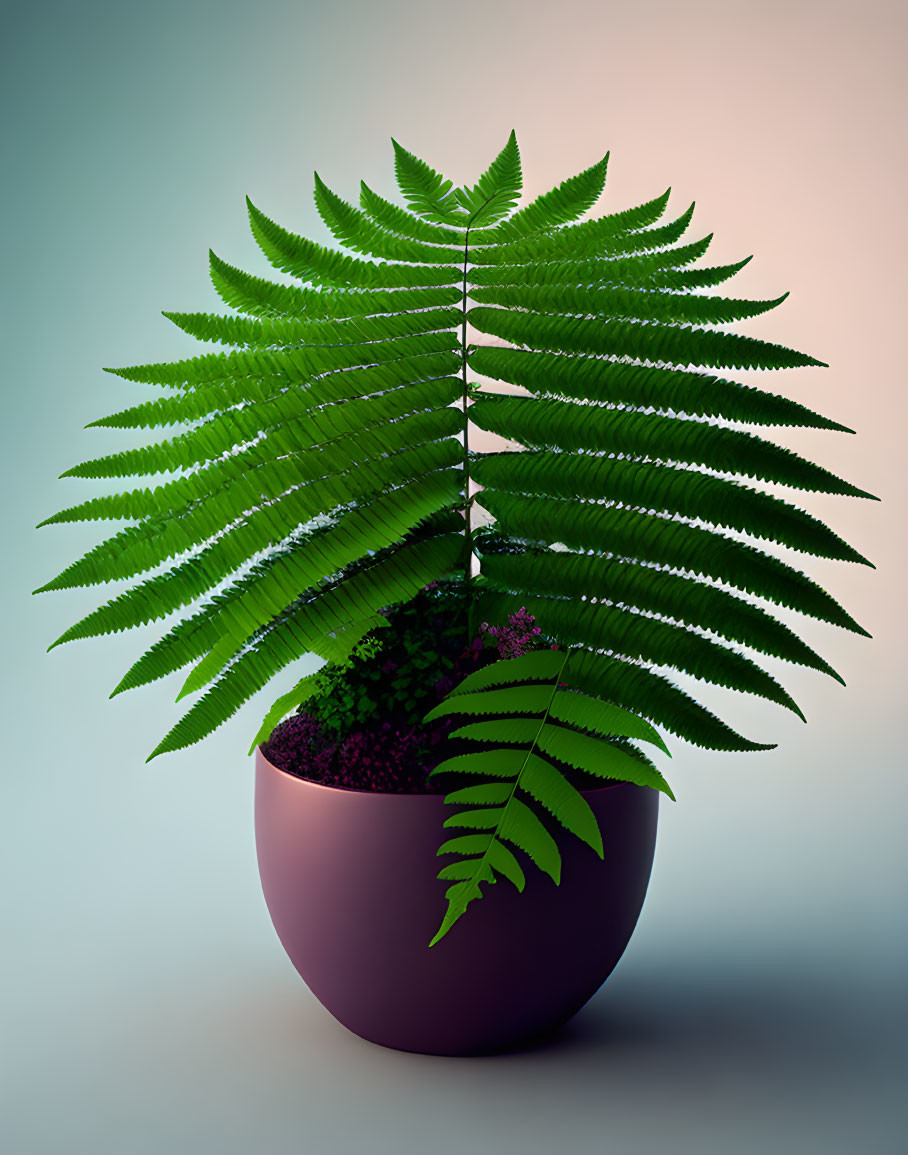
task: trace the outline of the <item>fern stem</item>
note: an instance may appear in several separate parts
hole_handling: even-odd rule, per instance
[[[472,516],[470,485],[468,418],[468,406],[469,388],[467,378],[467,345],[466,341],[467,285],[467,275],[469,244],[469,233],[474,221],[484,210],[492,198],[491,192],[470,217],[466,225],[464,237],[464,256],[462,289],[463,295],[463,311],[461,332],[464,427],[464,498],[465,528],[465,581],[467,597],[467,645],[471,645],[473,638],[473,620],[474,598],[472,576],[473,539],[471,520]]]
[[[467,596],[467,645],[472,644],[473,632],[472,558],[473,546],[471,518],[472,512],[470,493],[468,393],[466,340],[467,284],[468,248],[470,226],[468,225],[465,234],[464,245],[462,323],[461,337],[462,348],[463,409],[464,415],[463,438],[464,505],[465,527],[465,585]]]

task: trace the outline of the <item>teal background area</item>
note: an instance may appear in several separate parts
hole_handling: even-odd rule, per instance
[[[405,1155],[414,1152],[754,1155],[893,1155],[904,1148],[906,1074],[905,497],[904,435],[906,10],[903,4],[735,0],[485,3],[96,2],[5,4],[2,15],[2,231],[4,595],[3,1065],[0,1146],[11,1155]],[[769,662],[809,719],[698,686],[703,700],[748,734],[779,745],[764,755],[706,754],[676,741],[665,769],[679,801],[664,804],[653,879],[641,923],[615,975],[556,1043],[536,1052],[470,1061],[383,1051],[348,1034],[318,1006],[281,952],[259,891],[252,831],[252,761],[244,756],[267,702],[262,694],[204,744],[145,764],[146,755],[179,716],[176,678],[106,701],[123,672],[157,635],[155,628],[44,650],[66,628],[120,588],[29,595],[103,536],[97,524],[34,529],[36,522],[104,488],[57,476],[76,462],[135,443],[132,435],[82,426],[151,394],[100,369],[191,356],[198,348],[159,311],[219,309],[207,276],[207,250],[262,276],[269,272],[247,229],[244,195],[287,227],[327,242],[311,199],[313,170],[349,201],[361,180],[394,198],[392,136],[459,183],[473,182],[516,128],[530,197],[612,153],[601,212],[632,206],[672,186],[671,216],[697,201],[690,237],[714,231],[711,264],[756,254],[728,293],[791,298],[738,330],[809,351],[831,367],[741,378],[788,393],[856,430],[858,436],[779,430],[777,439],[883,498],[879,503],[806,495],[803,503],[876,563],[877,569],[802,561],[874,636],[872,642],[810,621],[792,622],[849,684]]]

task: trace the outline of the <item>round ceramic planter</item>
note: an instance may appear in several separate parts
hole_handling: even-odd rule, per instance
[[[325,1008],[348,1029],[367,1040],[404,1051],[452,1055],[489,1053],[519,1046],[564,1024],[595,994],[620,959],[639,917],[652,867],[659,795],[651,789],[623,783],[585,792],[602,830],[605,860],[573,836],[554,831],[563,858],[560,886],[530,864],[523,894],[504,879],[483,888],[483,895],[435,946],[428,948],[446,910],[445,883],[435,876],[449,857],[435,854],[442,841],[458,831],[443,831],[443,820],[454,812],[439,795],[378,793],[323,786],[278,770],[256,751],[255,824],[258,862],[266,903],[279,938],[300,975]]]

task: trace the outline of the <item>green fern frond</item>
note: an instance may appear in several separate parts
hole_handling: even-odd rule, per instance
[[[567,401],[482,394],[471,407],[470,419],[482,428],[518,440],[533,448],[590,453],[615,453],[639,459],[649,458],[657,462],[703,466],[721,472],[748,476],[800,489],[874,499],[871,495],[794,453],[752,434],[700,421],[627,411],[618,411],[599,405],[580,405]]]
[[[217,644],[186,680],[179,697],[202,687],[240,650],[249,638],[296,601],[301,590],[308,591],[322,577],[342,569],[362,555],[364,546],[372,552],[399,541],[413,528],[416,522],[456,500],[458,492],[450,471],[438,471],[387,492],[341,519],[337,529],[326,537],[327,552],[310,547],[301,555],[294,551],[284,557],[219,614],[220,635]]]
[[[690,365],[752,369],[789,368],[804,366],[824,366],[823,362],[785,347],[742,335],[650,322],[632,324],[622,321],[596,320],[560,315],[520,312],[477,306],[468,311],[468,320],[479,332],[500,337],[537,350],[634,358],[684,367]]]
[[[315,376],[303,386],[295,388],[281,378],[244,379],[240,381],[215,382],[197,386],[190,392],[170,395],[132,407],[96,421],[91,425],[121,428],[147,428],[195,422],[211,415],[254,404],[273,402],[282,395],[286,413],[296,412],[298,417],[305,411],[336,402],[372,397],[402,387],[437,380],[440,393],[445,387],[444,377],[451,381],[450,374],[461,368],[462,360],[455,352],[421,354]]]
[[[505,782],[490,782],[465,787],[448,794],[446,798],[446,802],[466,805],[486,805],[506,802],[511,792],[511,787]]]
[[[519,199],[522,189],[522,174],[520,157],[516,139],[516,133],[512,131],[505,146],[472,189],[465,188],[454,191],[457,201],[468,215],[471,228],[481,228],[493,225],[512,210]]]
[[[44,588],[69,588],[126,578],[150,569],[208,539],[217,539],[199,555],[213,585],[261,550],[276,545],[293,534],[298,527],[348,504],[349,484],[342,471],[324,477],[315,461],[309,466],[314,479],[301,484],[300,465],[282,459],[267,467],[241,475],[228,493],[217,492],[176,512],[163,514],[126,529],[89,551]],[[457,478],[451,470],[432,472],[414,481],[412,470],[419,470],[435,457],[419,449],[394,453],[367,466],[354,467],[361,506],[393,484],[409,485],[415,519],[456,499],[458,491]],[[193,565],[192,558],[166,578],[178,590],[187,568]],[[450,466],[458,455],[453,439],[442,450]],[[456,417],[443,411],[430,416],[444,419],[449,433]],[[429,493],[431,508],[423,510],[419,495]]]
[[[399,421],[442,399],[452,400],[452,377],[413,382],[409,387],[390,389],[366,398],[337,397],[335,388],[344,392],[356,382],[340,373],[331,375],[324,392],[317,385],[308,390],[280,391],[265,398],[264,402],[218,412],[189,432],[153,445],[114,454],[72,467],[62,477],[130,477],[172,472],[205,462],[221,463],[230,451],[246,453],[244,465],[253,459],[260,462],[284,454],[322,446],[343,436],[355,436],[359,429],[379,426],[382,422]],[[252,449],[256,437],[265,437]]]
[[[604,857],[601,833],[593,811],[581,793],[545,758],[533,754],[529,758],[521,776],[520,787],[543,807],[568,831],[591,847],[600,857]],[[554,702],[559,703],[562,698],[567,702],[576,695],[556,695]],[[445,800],[453,804],[460,801],[456,793]]]
[[[719,266],[695,268],[664,268],[653,271],[647,279],[647,287],[654,289],[665,289],[679,291],[710,287],[714,287],[729,279],[746,266],[752,258],[750,256],[739,261]]]
[[[339,288],[368,288],[379,289],[414,288],[455,284],[462,275],[459,269],[452,267],[369,262],[350,257],[319,245],[284,229],[262,213],[247,199],[249,218],[253,234],[263,253],[275,268],[316,285]]]
[[[361,497],[410,478],[410,457],[402,457],[407,437],[422,432],[425,441],[433,441],[455,431],[458,418],[453,410],[446,409],[417,415],[383,428],[381,435],[367,432],[345,440],[336,457],[324,443],[317,454],[301,457],[292,453],[255,465],[254,454],[262,451],[256,446],[241,463],[234,459],[213,467],[201,480],[201,491],[165,513],[128,528],[86,553],[42,589],[65,588],[108,581],[145,571],[174,555],[221,534],[212,547],[223,558],[228,572],[257,551],[279,543],[301,525],[349,503],[351,481],[356,478],[355,490]],[[355,457],[343,458],[354,441],[364,454],[381,460],[357,466]],[[426,463],[421,446],[416,446],[415,467]],[[214,571],[214,558],[208,554],[207,570]],[[189,478],[186,485],[198,485],[196,478]]]
[[[196,743],[218,727],[283,668],[310,651],[336,662],[351,651],[356,642],[384,621],[377,611],[385,606],[407,600],[438,573],[444,573],[456,566],[462,555],[460,535],[448,534],[402,547],[381,561],[273,620],[220,674],[215,682],[161,741],[149,758]]]
[[[238,599],[249,587],[292,550],[303,550],[307,544],[327,552],[329,539],[337,531],[329,524],[298,534],[293,540],[250,568],[243,576],[215,595],[193,615],[180,621],[132,665],[110,696],[161,678],[204,656],[220,639],[219,615],[224,604]],[[211,586],[211,571],[203,567],[203,560],[193,559],[179,568],[185,572],[177,575],[170,573],[143,583],[83,620],[81,637],[121,629],[164,616],[171,609],[199,597]],[[408,535],[408,540],[459,530],[460,516],[451,512],[439,517],[424,519],[418,531]],[[380,560],[387,550],[376,551],[376,560]],[[66,633],[56,644],[69,639]],[[326,569],[324,577],[332,576]]]
[[[462,259],[462,250],[458,248],[428,245],[421,242],[400,237],[386,231],[353,206],[345,202],[328,188],[316,173],[315,178],[315,202],[322,219],[336,240],[346,248],[370,256],[395,261],[435,264],[456,263]]]
[[[556,842],[533,810],[515,796],[510,796],[508,806],[468,811],[448,818],[444,823],[445,828],[461,827],[495,830],[501,838],[511,843],[530,857],[536,865],[551,877],[556,884],[560,882],[561,857]]]
[[[320,294],[317,290],[279,284],[247,273],[225,262],[209,249],[209,276],[214,289],[225,304],[245,314],[264,317],[302,317],[310,315],[310,309],[317,306]]]
[[[592,207],[599,198],[605,185],[606,173],[609,158],[607,153],[604,158],[576,176],[566,180],[556,188],[541,195],[507,219],[489,228],[471,233],[470,245],[488,246],[528,236],[577,219]]]
[[[480,668],[451,692],[429,717],[451,716],[458,752],[433,771],[466,776],[445,799],[456,811],[445,826],[463,830],[443,844],[447,905],[435,944],[499,877],[523,890],[526,862],[559,880],[559,837],[581,838],[600,857],[605,849],[581,782],[625,780],[672,794],[656,766],[636,743],[667,752],[660,730],[709,750],[771,749],[738,733],[653,667],[670,669],[801,712],[786,690],[749,655],[768,656],[840,676],[771,611],[776,605],[866,634],[824,589],[769,551],[779,545],[813,556],[871,564],[854,548],[802,509],[756,488],[757,483],[873,498],[820,466],[730,423],[852,431],[780,395],[727,380],[710,369],[793,369],[824,364],[806,353],[714,328],[764,313],[783,302],[698,292],[724,284],[750,260],[699,268],[713,235],[686,242],[694,208],[667,217],[669,193],[593,220],[587,215],[604,189],[609,156],[521,208],[521,156],[514,133],[474,186],[459,187],[394,141],[395,171],[405,208],[361,185],[357,208],[315,177],[315,206],[344,253],[289,232],[248,202],[250,229],[269,263],[301,283],[280,285],[210,256],[210,279],[230,313],[166,312],[185,333],[226,348],[183,360],[111,370],[124,379],[165,389],[91,425],[125,429],[169,429],[153,443],[82,461],[63,476],[137,479],[118,492],[77,502],[41,523],[127,521],[41,589],[130,581],[130,587],[81,619],[53,643],[125,630],[186,610],[132,665],[113,693],[183,671],[183,692],[198,697],[151,756],[199,741],[302,656],[344,662],[364,635],[387,624],[385,613],[440,577],[469,591],[469,620],[502,621],[522,603],[554,647]],[[270,702],[253,746],[321,684],[311,673]],[[518,454],[468,450],[469,423],[524,447]],[[522,388],[529,396],[506,396],[469,382],[466,373]],[[463,524],[476,485],[491,526]],[[468,323],[479,341],[463,345]]]
[[[746,752],[774,749],[773,743],[758,743],[744,737],[664,676],[636,663],[586,649],[576,651],[571,671],[572,683],[581,689],[633,710],[693,745],[705,749]]]
[[[471,859],[466,859],[459,862],[450,863],[440,871],[438,877],[445,880],[471,878],[475,872],[481,880],[493,883],[497,880],[493,876],[491,867],[488,863],[478,864]]]
[[[787,292],[774,300],[755,301],[706,296],[692,296],[655,290],[604,288],[587,289],[546,286],[501,286],[489,288],[477,288],[471,292],[471,298],[479,303],[528,309],[538,313],[580,314],[589,317],[653,320],[668,323],[721,324],[758,315],[775,308],[787,298]]]
[[[361,185],[360,206],[368,217],[387,230],[401,236],[431,244],[454,244],[460,246],[464,245],[465,227],[451,229],[432,224],[385,199],[375,192],[363,181]]]
[[[715,580],[804,614],[859,633],[863,631],[832,597],[798,570],[753,547],[716,532],[670,519],[615,507],[520,496],[486,489],[482,494],[483,506],[497,518],[500,529],[512,539],[549,546],[560,542],[574,550],[592,550],[686,572],[694,576]]]
[[[191,616],[178,622],[134,663],[111,692],[110,697],[162,678],[201,658],[216,645],[220,637],[219,618],[221,607],[237,596],[289,550],[290,546],[274,554],[206,602]],[[165,616],[168,608],[176,598],[166,599],[165,595],[178,584],[172,578],[163,595],[159,592],[163,580],[159,577],[150,579],[103,606],[57,640],[56,645],[80,636],[90,636],[132,627]],[[179,588],[188,601],[201,596],[206,592],[207,579],[203,577],[190,587],[185,571],[180,576]],[[196,573],[202,569],[197,559],[192,559]]]
[[[571,459],[570,468],[566,468],[565,454],[543,450],[530,450],[519,453],[486,454],[474,464],[473,475],[478,484],[495,489],[566,499],[608,501],[639,510],[679,516],[748,533],[815,556],[872,564],[821,522],[795,506],[742,484],[735,479],[722,478],[680,467],[620,457],[587,454]]]
[[[686,231],[692,219],[695,207],[694,202],[678,217],[674,220],[656,227],[638,230],[631,234],[626,233],[615,238],[611,245],[604,245],[602,250],[612,255],[620,255],[657,250],[676,243]],[[583,250],[576,251],[578,256],[583,255]]]
[[[85,428],[155,428],[181,424],[191,424],[212,414],[224,412],[252,403],[264,401],[288,389],[287,385],[278,378],[244,379],[241,389],[229,380],[225,383],[217,382],[198,387],[189,392],[169,395],[133,406],[89,423]]]
[[[853,431],[812,411],[801,404],[754,387],[746,386],[701,373],[588,358],[507,348],[477,346],[472,349],[469,362],[471,369],[479,374],[523,387],[540,396],[550,395],[636,408],[653,408],[694,416],[717,417],[747,424],[810,427],[849,432]]]
[[[382,313],[392,313],[450,305],[460,300],[460,290],[455,287],[377,290],[371,289],[328,292],[318,289],[280,284],[253,276],[222,261],[210,250],[210,274],[213,286],[225,304],[245,314],[267,318],[343,319]]]
[[[456,328],[460,321],[460,310],[449,308],[388,315],[363,316],[348,320],[289,321],[284,319],[258,319],[224,316],[215,314],[164,312],[165,316],[185,332],[204,341],[244,346],[251,349],[271,349],[292,348],[307,344],[331,343],[342,339],[373,342],[406,335],[415,335]]]
[[[698,241],[654,253],[646,253],[635,256],[580,260],[560,260],[533,262],[523,264],[492,266],[476,266],[470,270],[470,278],[473,284],[480,286],[539,285],[595,286],[612,284],[627,287],[653,288],[666,286],[658,283],[658,278],[668,272],[680,270],[706,253],[712,238],[711,234]]]
[[[275,626],[234,664],[168,733],[147,758],[146,763],[163,753],[176,751],[200,741],[230,717],[282,669],[307,652],[304,639],[295,629],[292,620]],[[318,641],[320,656],[339,662],[366,633],[382,624],[378,616],[354,623],[342,638],[319,637]]]
[[[783,706],[805,720],[799,707],[781,685],[753,661],[709,638],[667,621],[624,607],[526,595],[522,598],[528,612],[534,614],[543,632],[572,644],[586,644],[613,652],[619,656],[681,671],[704,681],[743,693],[755,695]]]
[[[460,205],[451,181],[438,174],[425,162],[407,150],[392,138],[395,157],[395,174],[400,191],[414,213],[426,220],[444,224],[466,226],[468,217]]]
[[[535,663],[508,674],[501,675],[490,681],[482,681],[462,683],[425,717],[426,722],[451,714],[541,714],[547,707],[551,717],[603,737],[624,737],[652,742],[668,755],[668,750],[655,728],[643,719],[619,707],[579,693],[550,695],[550,687],[537,683],[508,685],[509,681],[529,676],[527,671],[532,670],[535,677],[539,676]],[[539,651],[544,654],[553,653],[558,660],[558,673],[562,670],[562,654],[551,651]],[[476,689],[483,684],[502,687],[484,690]]]
[[[640,205],[567,226],[563,231],[576,238],[590,241],[594,245],[600,239],[607,239],[615,234],[630,233],[643,229],[655,223],[665,212],[671,192],[670,187],[662,194]]]
[[[537,551],[495,554],[483,550],[483,579],[497,590],[573,599],[574,605],[602,603],[653,615],[690,627],[703,629],[763,653],[825,672],[840,682],[840,675],[788,628],[762,609],[717,587],[666,571],[615,558],[597,557],[567,552]]]
[[[469,723],[450,732],[453,738],[471,738],[483,743],[506,742],[522,746],[534,742],[538,750],[560,763],[610,779],[631,782],[657,789],[672,796],[669,788],[657,770],[642,759],[631,755],[617,745],[550,722],[540,728],[536,719],[509,718]]]
[[[354,471],[351,491],[335,490],[334,505],[345,505],[351,499],[361,500],[393,484],[402,483],[445,466],[452,466],[463,456],[454,438],[444,436],[457,432],[457,417],[443,409],[413,414],[385,427],[383,448],[376,453],[374,436],[338,436],[309,446],[289,445],[279,438],[270,448],[262,443],[217,461],[194,473],[154,488],[142,488],[89,500],[45,519],[44,524],[105,519],[150,519],[141,537],[157,536],[170,520],[192,513],[210,519],[196,522],[198,538],[212,536],[243,515],[251,503],[258,506],[306,483],[322,481],[324,494],[330,494],[330,476]],[[334,508],[328,498],[315,516]]]
[[[662,741],[650,725],[624,710],[567,689],[561,678],[571,679],[569,655],[548,650],[499,661],[468,676],[446,699],[426,715],[425,723],[443,715],[495,714],[493,720],[462,724],[452,732],[452,737],[482,742],[482,750],[443,761],[430,773],[437,774],[455,770],[489,777],[491,781],[460,788],[446,795],[445,804],[468,807],[449,817],[443,826],[483,831],[484,835],[462,835],[444,842],[437,853],[469,856],[442,869],[439,878],[458,880],[446,893],[448,908],[431,945],[443,938],[473,900],[482,897],[481,883],[495,882],[496,871],[522,889],[525,874],[513,855],[516,849],[558,884],[562,865],[557,843],[537,811],[537,807],[603,856],[601,833],[589,803],[564,774],[564,765],[599,776],[647,784],[672,795],[664,779],[648,760],[631,755],[613,739],[631,733]]]
[[[595,235],[580,232],[584,225],[571,226],[513,242],[477,250],[472,259],[480,265],[515,265],[535,263],[539,261],[577,261],[588,257],[599,259],[606,257],[612,258],[661,249],[677,241],[690,223],[694,206],[689,209],[674,221],[660,227],[632,232],[614,227],[608,231],[603,227]],[[596,225],[609,220],[601,218]]]
[[[280,721],[318,692],[319,686],[318,672],[302,678],[291,690],[277,698],[266,713],[263,721],[250,746],[248,754],[252,755],[257,747],[266,741]]]
[[[530,239],[523,238],[505,243],[509,252],[516,254],[523,252],[531,253],[534,240],[538,243],[540,256],[545,252],[545,259],[551,259],[552,253],[569,252],[575,258],[590,256],[599,256],[609,251],[616,238],[627,238],[657,221],[665,211],[670,193],[670,188],[664,194],[640,205],[596,218],[568,224],[540,234]]]
[[[280,377],[288,384],[304,385],[314,375],[458,348],[458,341],[453,333],[436,332],[403,337],[399,339],[358,344],[343,344],[339,333],[336,344],[316,345],[275,351],[247,350],[231,353],[212,353],[174,363],[165,363],[106,370],[127,380],[184,389],[210,383],[222,383],[227,379]]]

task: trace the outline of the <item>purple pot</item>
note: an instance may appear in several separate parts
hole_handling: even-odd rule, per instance
[[[441,842],[459,831],[443,829],[443,820],[455,812],[440,795],[379,793],[323,786],[278,770],[256,751],[255,827],[259,868],[266,902],[279,938],[300,975],[324,1007],[348,1029],[367,1040],[405,1051],[450,1055],[490,1053],[519,1046],[564,1024],[594,995],[619,961],[640,915],[654,856],[658,803],[657,791],[624,783],[585,792],[602,830],[605,858],[565,831],[552,829],[563,858],[560,886],[529,863],[523,894],[502,878],[483,893],[436,946],[428,947],[446,909],[445,884],[435,876],[450,856],[436,856]]]

